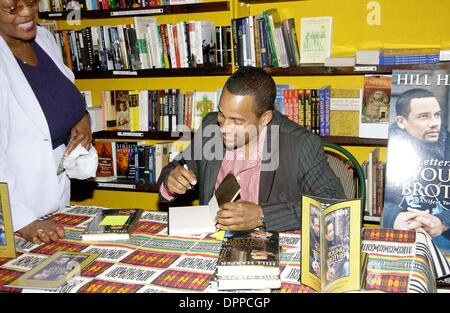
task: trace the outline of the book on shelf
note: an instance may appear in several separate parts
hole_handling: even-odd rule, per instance
[[[121,208],[113,209],[109,209],[103,208],[95,215],[81,236],[83,241],[104,241],[125,240],[129,239],[143,211],[142,209]]]
[[[280,113],[285,114],[285,105],[284,96],[284,90],[287,90],[292,89],[292,85],[290,84],[276,84],[276,92],[275,105],[275,109],[279,111]]]
[[[388,145],[384,205],[382,223],[383,227],[399,229],[423,229],[432,236],[433,241],[444,254],[450,255],[450,197],[448,191],[449,171],[448,167],[450,162],[448,122],[449,106],[450,102],[448,97],[449,91],[450,71],[445,68],[435,70],[394,70],[392,76],[392,86],[390,108],[390,124]]]
[[[413,64],[432,64],[439,63],[439,59],[440,51],[438,48],[385,48],[381,50],[380,59],[380,65],[390,65]]]
[[[216,278],[220,287],[223,279],[223,288],[228,287],[238,287],[234,289],[245,289],[268,288],[277,288],[281,285],[279,277],[280,273],[279,260],[280,256],[279,249],[279,233],[255,229],[247,232],[241,231],[236,231],[226,232],[217,263],[217,269]],[[238,283],[238,279],[244,280],[246,288]],[[267,279],[268,283],[262,283],[263,277]]]
[[[361,252],[364,256],[364,262],[362,270],[362,289],[368,291],[397,292],[401,293],[412,292],[417,293],[432,292],[436,292],[437,282],[450,275],[450,266],[444,256],[432,241],[431,237],[424,232],[381,228],[365,228],[362,233]]]
[[[379,161],[380,157],[380,150],[378,146],[369,152],[368,164],[367,165],[367,169],[366,200],[366,204],[365,208],[370,216],[375,215],[376,211],[376,193],[377,187],[376,188],[377,179],[376,181],[377,173],[377,168],[376,166]]]
[[[13,225],[11,215],[11,209],[9,197],[8,187],[7,183],[0,182],[0,258],[16,258],[16,252],[14,234]]]
[[[319,292],[340,292],[360,290],[360,274],[361,264],[360,255],[361,233],[361,199],[349,200],[324,199],[302,196],[302,224],[301,261],[301,282]]]
[[[116,174],[117,178],[127,178],[134,179],[136,170],[135,161],[135,155],[134,151],[135,147],[143,143],[137,142],[119,142],[119,141],[115,143],[116,151],[115,150],[116,163]]]
[[[230,173],[224,179],[214,193],[213,196],[207,205],[174,207],[169,207],[168,230],[169,236],[198,234],[207,233],[211,233],[216,231],[216,215],[221,205],[228,202],[232,202],[236,200],[240,192],[240,186],[234,175]]]
[[[117,129],[122,130],[130,130],[130,117],[129,106],[130,102],[129,97],[129,91],[127,90],[118,90],[114,91],[114,96],[116,112],[116,121]]]
[[[380,63],[380,59],[381,49],[372,49],[370,50],[357,50],[356,53],[356,58],[355,60],[356,64],[361,65],[379,65]]]
[[[361,114],[359,130],[359,137],[364,138],[372,138],[387,139],[388,133],[388,124],[390,108],[390,100],[392,75],[365,75],[364,81],[363,98],[363,102],[361,108]]]
[[[116,143],[108,141],[95,141],[94,145],[98,155],[98,165],[95,180],[101,182],[113,181],[117,179],[117,172],[116,155],[115,157],[116,151]]]
[[[55,290],[86,267],[100,255],[100,253],[72,252],[59,251],[40,263],[32,269],[18,277],[17,279],[9,283],[6,287],[21,288],[38,289]]]
[[[359,126],[360,112],[362,104],[362,89],[356,88],[331,88],[330,95],[330,136],[344,136],[359,137]]]
[[[332,56],[330,57],[326,57],[324,62],[324,66],[331,67],[350,67],[355,66],[356,62],[356,60],[355,56],[340,56],[342,57],[336,56]]]
[[[300,29],[301,33],[300,48],[300,61],[302,64],[309,63],[324,63],[326,58],[331,56],[332,21],[332,17],[313,17],[309,18],[301,18],[301,25]]]
[[[450,49],[445,49],[447,50],[440,50],[440,54],[439,59],[440,62],[446,62],[450,61]]]
[[[212,91],[208,92],[195,91],[193,95],[192,118],[192,129],[196,131],[201,124],[204,117],[210,112],[217,111],[218,101],[217,97],[217,93]]]

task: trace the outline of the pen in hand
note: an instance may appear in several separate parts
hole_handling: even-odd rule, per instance
[[[179,163],[182,167],[183,166],[184,169],[189,170],[187,163],[184,159],[185,158],[181,158],[179,161]]]
[[[190,171],[188,167],[187,163],[183,157],[179,160],[179,163],[185,170]],[[189,189],[192,189],[195,184],[198,182],[196,181],[193,183],[192,184],[189,180],[190,185],[191,185]]]

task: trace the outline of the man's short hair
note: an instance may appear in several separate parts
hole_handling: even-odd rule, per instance
[[[255,100],[254,113],[259,117],[268,110],[274,110],[274,105],[276,94],[276,86],[274,81],[270,74],[269,74],[260,68],[252,67],[241,67],[234,73],[230,76],[225,85],[226,90],[234,95],[238,95],[245,96],[249,95],[253,96]]]
[[[402,116],[406,118],[408,118],[409,115],[411,111],[411,107],[410,104],[412,99],[419,98],[425,98],[434,97],[434,94],[428,90],[416,88],[417,89],[412,89],[402,93],[397,100],[396,105],[396,115],[398,116]]]

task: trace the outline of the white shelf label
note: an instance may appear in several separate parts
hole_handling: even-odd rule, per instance
[[[139,10],[121,11],[110,12],[110,15],[113,16],[123,16],[136,15],[155,14],[159,14],[163,13],[163,8],[159,8],[157,9],[153,9]]]
[[[144,133],[140,132],[117,132],[117,136],[124,137],[144,137]]]
[[[113,71],[113,75],[130,75],[137,76],[137,72],[135,71]]]
[[[132,184],[122,184],[104,183],[98,183],[98,187],[108,188],[125,189],[136,189],[136,185]]]
[[[373,222],[380,222],[381,218],[378,216],[364,216],[364,221]]]
[[[377,66],[355,66],[354,69],[355,72],[367,71],[368,72],[373,71],[377,71]]]
[[[49,13],[48,16],[51,17],[58,17],[62,16],[62,15],[61,11],[60,13]]]

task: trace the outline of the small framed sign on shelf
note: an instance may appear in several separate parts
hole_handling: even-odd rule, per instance
[[[14,234],[12,223],[8,190],[8,187],[7,183],[0,183],[0,258],[16,258]]]

